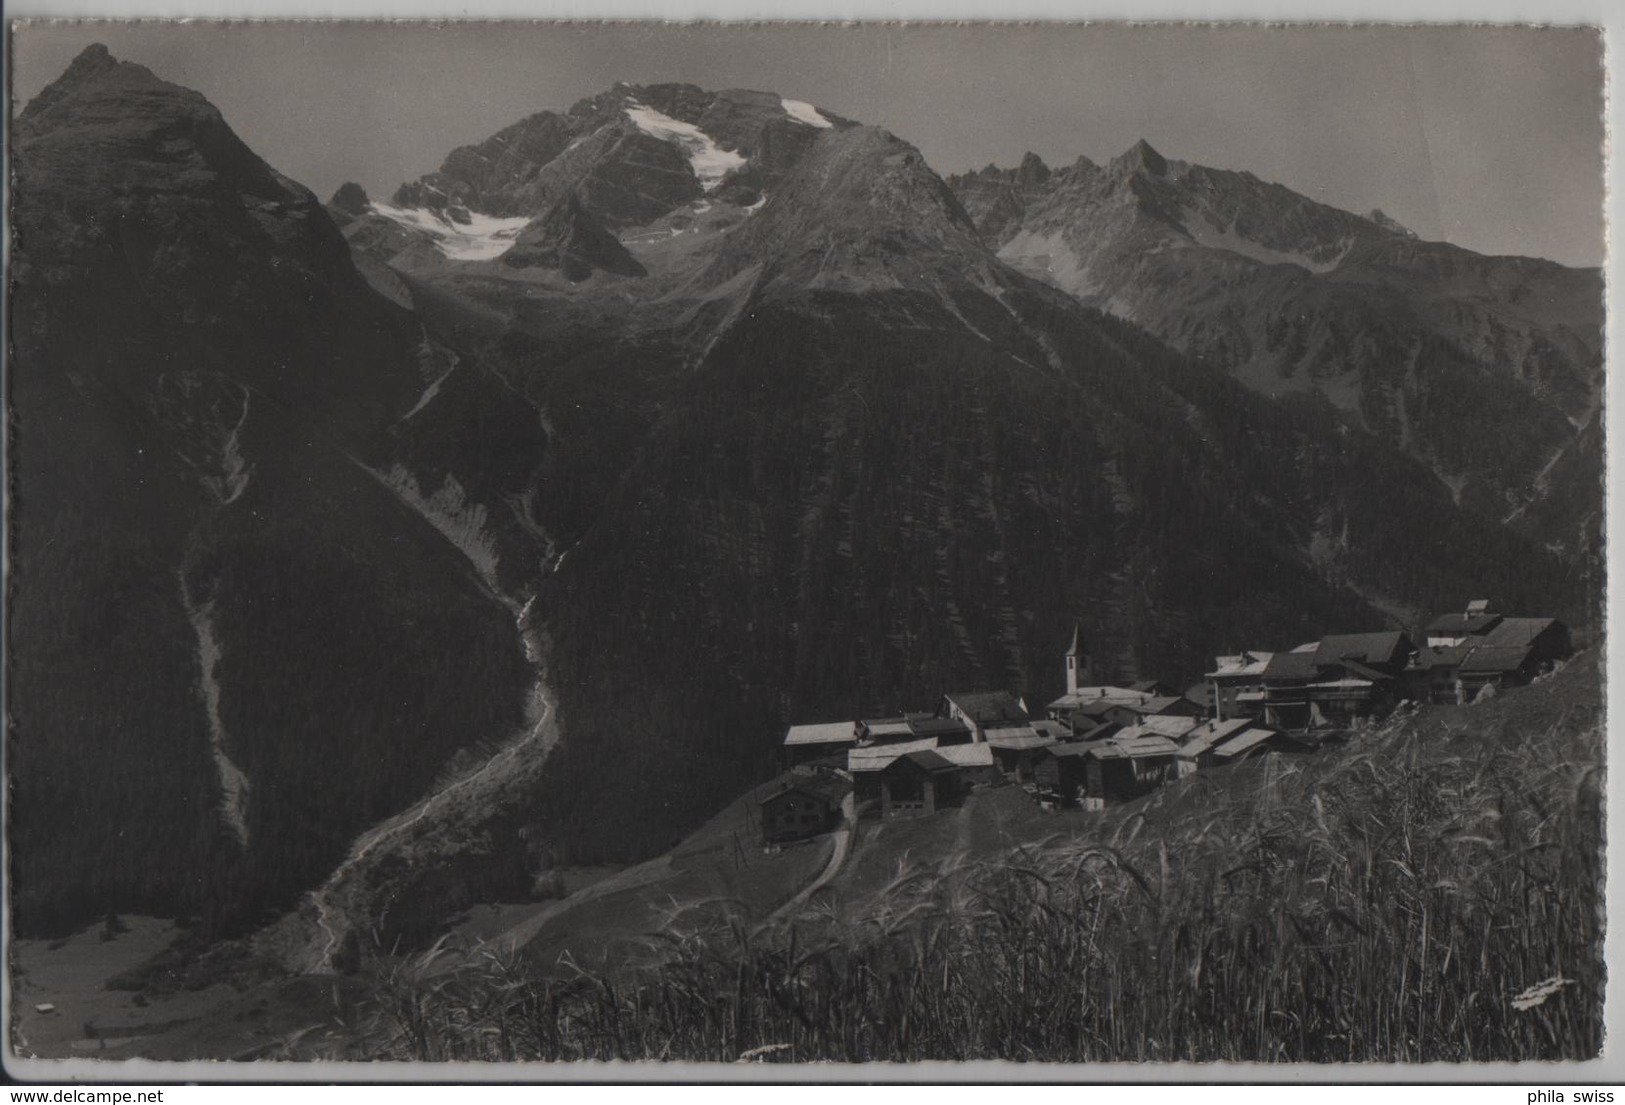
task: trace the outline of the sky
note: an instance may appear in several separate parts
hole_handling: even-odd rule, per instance
[[[1425,238],[1448,240],[1481,252],[1538,256],[1580,266],[1604,262],[1602,36],[1587,30],[1508,27],[1330,27],[1039,25],[686,26],[649,24],[171,23],[30,23],[13,34],[15,101],[27,102],[91,41],[210,97],[243,139],[276,168],[326,197],[348,179],[385,198],[401,183],[436,168],[445,155],[537,110],[561,110],[620,81],[771,90],[892,131],[914,144],[942,174],[1017,162],[1029,149],[1056,166],[1084,155],[1103,163],[1143,137],[1167,157],[1253,173],[1329,204],[1362,213],[1378,207]]]

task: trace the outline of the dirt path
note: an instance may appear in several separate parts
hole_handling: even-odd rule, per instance
[[[844,866],[852,850],[857,833],[858,824],[855,809],[854,794],[849,792],[842,802],[843,823],[833,836],[834,846],[829,860],[822,872],[807,886],[788,902],[772,913],[769,920],[778,920],[790,915],[801,908],[813,895],[836,877]]]

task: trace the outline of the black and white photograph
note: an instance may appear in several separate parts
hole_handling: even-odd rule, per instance
[[[126,1061],[235,1060],[228,1078],[278,1078],[314,1064],[473,1063],[554,1079],[591,1062],[776,1066],[785,1079],[937,1061],[1041,1063],[1055,1080],[1180,1064],[1283,1064],[1306,1079],[1346,1065],[1596,1063],[1605,1046],[1605,69],[1599,27],[1473,24],[374,22],[21,19],[8,25],[5,772],[7,1063],[70,1060],[89,1079]]]

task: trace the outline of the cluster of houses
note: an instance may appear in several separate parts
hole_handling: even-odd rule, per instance
[[[1078,630],[1065,654],[1066,692],[1036,714],[1022,698],[1003,691],[945,694],[932,712],[789,727],[782,744],[792,771],[788,782],[760,802],[765,843],[776,844],[824,833],[841,821],[843,805],[887,818],[934,812],[976,785],[1017,783],[1047,807],[1103,808],[1195,771],[1233,764],[1268,751],[1303,751],[1385,715],[1402,701],[1463,704],[1485,693],[1485,689],[1525,684],[1571,654],[1568,629],[1557,619],[1504,617],[1476,599],[1461,613],[1444,614],[1425,627],[1420,648],[1405,631],[1331,635],[1279,652],[1250,650],[1219,657],[1202,682],[1181,693],[1153,680],[1124,687],[1098,684]]]

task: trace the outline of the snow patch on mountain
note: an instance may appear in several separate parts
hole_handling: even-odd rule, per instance
[[[1328,260],[1318,260],[1301,253],[1271,249],[1234,232],[1231,228],[1220,229],[1199,217],[1183,225],[1194,244],[1208,248],[1226,250],[1265,264],[1292,264],[1318,274],[1332,271],[1339,266],[1353,244],[1351,240],[1345,240],[1337,254]]]
[[[530,221],[529,217],[498,218],[469,211],[467,224],[452,221],[435,211],[421,208],[398,207],[375,201],[369,206],[372,211],[407,228],[430,234],[442,254],[453,260],[482,261],[497,259],[512,248],[519,234]]]
[[[747,159],[737,153],[723,149],[708,135],[697,126],[675,119],[636,101],[628,101],[625,110],[627,117],[641,130],[652,137],[675,143],[682,148],[690,163],[692,170],[706,191],[712,191],[728,173],[745,165]]]
[[[818,128],[825,129],[832,128],[832,122],[823,116],[812,104],[803,101],[781,98],[781,105],[788,116],[794,120]]]

